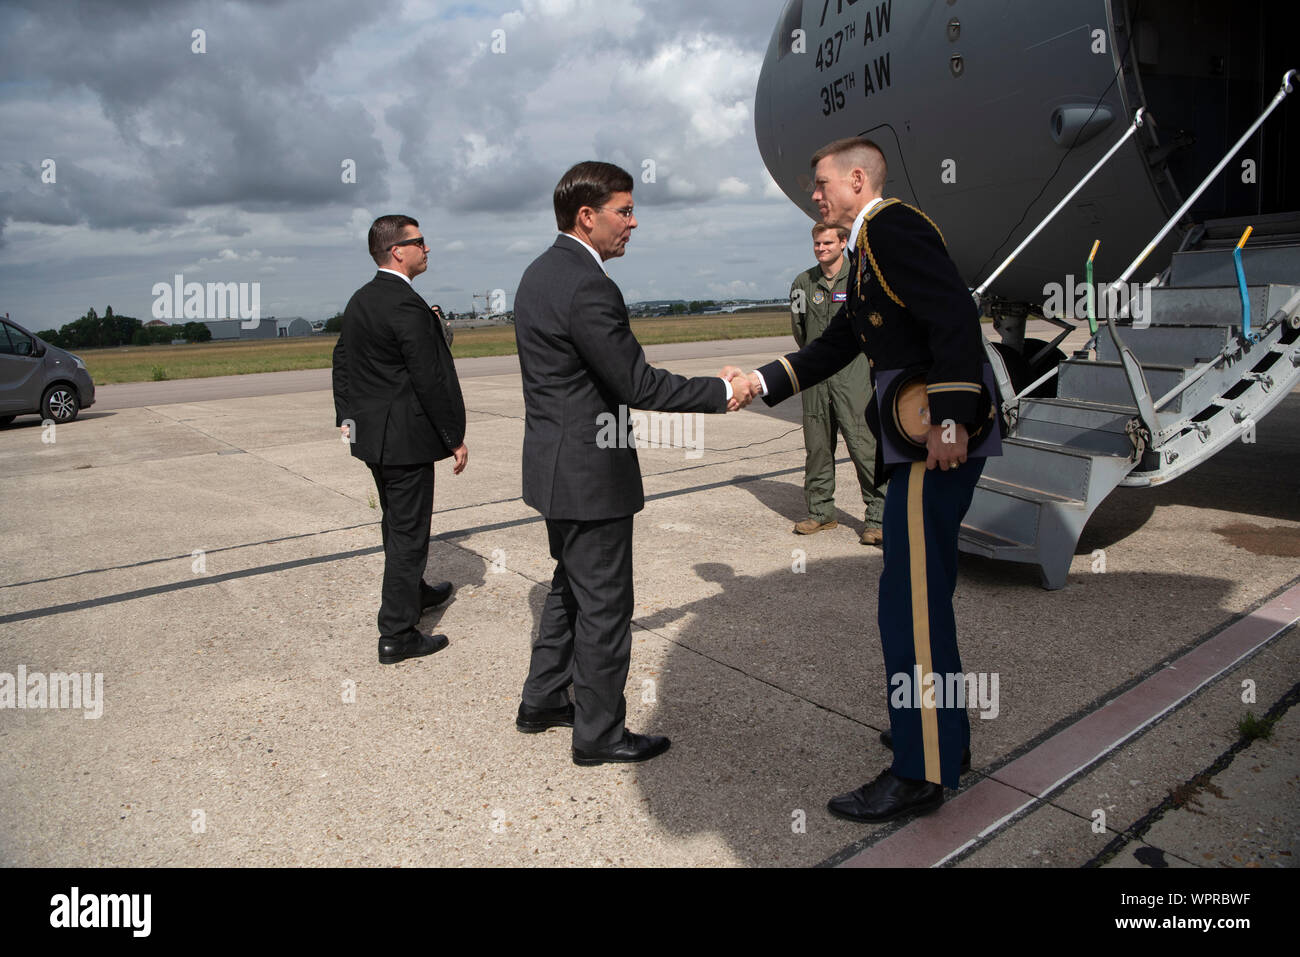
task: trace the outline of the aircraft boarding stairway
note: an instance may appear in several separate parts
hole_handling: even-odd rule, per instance
[[[964,552],[1039,565],[1044,588],[1064,587],[1079,536],[1094,510],[1116,486],[1154,486],[1183,474],[1236,440],[1254,441],[1254,426],[1300,382],[1300,215],[1209,222],[1192,232],[1156,285],[1137,289],[1149,312],[1139,311],[1140,302],[1130,302],[1129,317],[1102,324],[1084,349],[1057,365],[1055,396],[1033,387],[1004,404],[1003,456],[988,459],[960,534],[959,547]],[[1240,252],[1246,286],[1244,303],[1233,254],[1243,227],[1253,223],[1256,238]]]

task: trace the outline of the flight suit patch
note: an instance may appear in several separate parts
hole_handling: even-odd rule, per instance
[[[822,289],[818,289],[813,292],[812,299],[813,303],[819,305],[825,301],[825,294]]]

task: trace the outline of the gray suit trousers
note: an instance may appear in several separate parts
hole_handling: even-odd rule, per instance
[[[551,588],[545,602],[521,700],[531,708],[560,708],[568,704],[567,687],[574,686],[575,716],[572,746],[586,751],[609,748],[622,741],[626,708],[623,692],[629,671],[631,643],[630,626],[633,608],[632,551],[633,516],[614,519],[593,521],[546,519],[551,554],[557,562]]]

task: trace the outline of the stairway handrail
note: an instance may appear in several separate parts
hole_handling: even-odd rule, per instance
[[[1142,263],[1181,219],[1186,212],[1287,95],[1292,92],[1292,81],[1298,73],[1293,69],[1284,74],[1280,88],[1266,108],[1166,223],[1138,257],[1126,268],[1119,278],[1106,286],[1107,301],[1114,301],[1113,291],[1124,285]],[[1151,439],[1158,441],[1167,431],[1160,428],[1157,406],[1146,383],[1140,363],[1120,337],[1114,316],[1107,315],[1106,325],[1121,361],[1140,420]],[[1173,395],[1166,395],[1163,400],[1171,399]]]
[[[1145,248],[1124,271],[1118,279],[1108,285],[1108,290],[1127,281],[1181,219],[1186,212],[1258,129],[1277,106],[1292,90],[1292,81],[1298,72],[1292,68],[1283,77],[1281,86],[1266,108],[1186,200]]]
[[[1039,234],[1092,177],[1096,172],[1100,170],[1143,123],[1145,108],[1140,108],[1135,112],[1133,120],[1124,133],[1106,153],[1047,215],[1029,235],[1015,248],[997,268],[973,293],[978,305],[983,294],[992,283]]]
[[[1160,411],[1179,395],[1221,363],[1241,351],[1242,347],[1239,343],[1229,342],[1218,355],[1207,361],[1191,375],[1182,380],[1154,403],[1156,410]],[[1264,325],[1264,332],[1270,330],[1276,322],[1284,321],[1300,309],[1300,290],[1297,290],[1286,303],[1277,309]],[[1160,430],[1164,432],[1178,431],[1177,426],[1183,423]]]

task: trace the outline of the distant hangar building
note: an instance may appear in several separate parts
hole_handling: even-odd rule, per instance
[[[214,341],[281,338],[305,336],[313,334],[313,328],[309,321],[301,317],[276,318],[272,316],[259,319],[255,323],[251,320],[247,321],[236,319],[205,321]]]
[[[302,317],[291,317],[277,320],[277,337],[294,337],[311,335],[314,331],[310,322]]]

